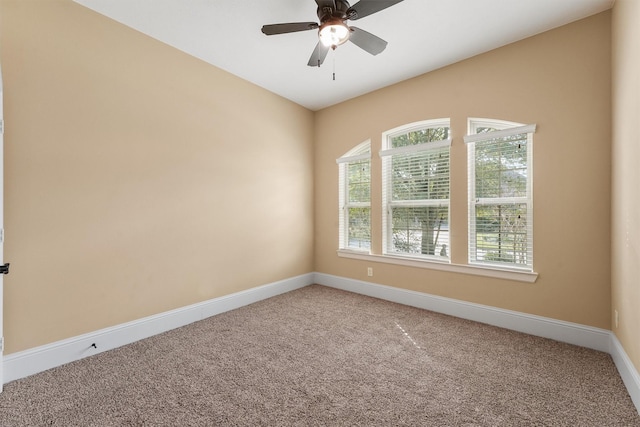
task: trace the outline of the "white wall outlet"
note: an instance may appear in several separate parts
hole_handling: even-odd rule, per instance
[[[615,327],[618,328],[619,322],[619,314],[617,310],[614,310],[614,319]]]
[[[367,270],[367,275],[370,277],[374,276],[373,275],[373,269],[372,267],[368,267]]]

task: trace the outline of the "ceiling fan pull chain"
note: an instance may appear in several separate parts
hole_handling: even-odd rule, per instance
[[[335,77],[336,75],[335,71],[336,65],[336,53],[334,48],[333,53],[333,81],[337,80],[336,79]]]

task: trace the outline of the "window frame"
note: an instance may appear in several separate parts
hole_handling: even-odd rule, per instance
[[[468,196],[468,263],[472,266],[478,266],[501,270],[509,270],[534,272],[533,243],[533,136],[537,125],[525,125],[520,123],[494,119],[468,118],[468,134],[464,139],[467,146]],[[488,197],[480,199],[476,198],[476,143],[521,134],[527,134],[527,161],[526,165],[527,177],[525,188],[525,196],[511,197]],[[478,259],[476,222],[476,206],[485,206],[500,205],[503,204],[511,205],[520,204],[526,205],[526,263],[521,264],[502,261],[487,261]],[[488,132],[478,133],[478,129],[483,127],[493,128],[497,130]]]
[[[359,144],[355,147],[336,160],[339,170],[339,224],[338,249],[341,251],[352,251],[360,253],[371,253],[371,247],[372,243],[371,238],[371,140],[369,139]],[[348,171],[350,163],[362,162],[364,160],[368,160],[369,164],[369,202],[351,202],[349,199],[349,182]],[[349,246],[349,212],[350,208],[369,208],[369,248],[359,248]]]
[[[447,213],[447,224],[450,228],[450,200],[451,172],[450,167],[451,127],[450,118],[438,118],[410,123],[382,132],[382,144],[383,148],[379,153],[382,160],[382,253],[385,257],[400,259],[412,259],[420,262],[451,263],[451,252],[450,239],[447,240],[448,249],[446,257],[438,255],[434,247],[434,255],[424,254],[415,254],[393,250],[393,225],[392,208],[410,207],[446,207]],[[402,155],[440,150],[448,148],[448,165],[447,188],[448,198],[440,199],[392,200],[393,180],[390,176],[394,155]],[[446,126],[448,130],[448,139],[396,148],[392,147],[392,138],[420,130]],[[451,230],[447,229],[450,237]]]

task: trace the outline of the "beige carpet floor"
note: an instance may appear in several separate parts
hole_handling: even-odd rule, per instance
[[[608,354],[315,285],[235,310],[135,343],[7,384],[0,398],[0,426],[478,426],[640,426],[640,418]]]

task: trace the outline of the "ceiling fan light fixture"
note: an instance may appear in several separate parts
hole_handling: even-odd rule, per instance
[[[341,19],[334,19],[326,22],[322,24],[319,30],[319,38],[323,45],[329,47],[333,47],[338,46],[346,42],[349,38],[350,31],[346,24]]]

